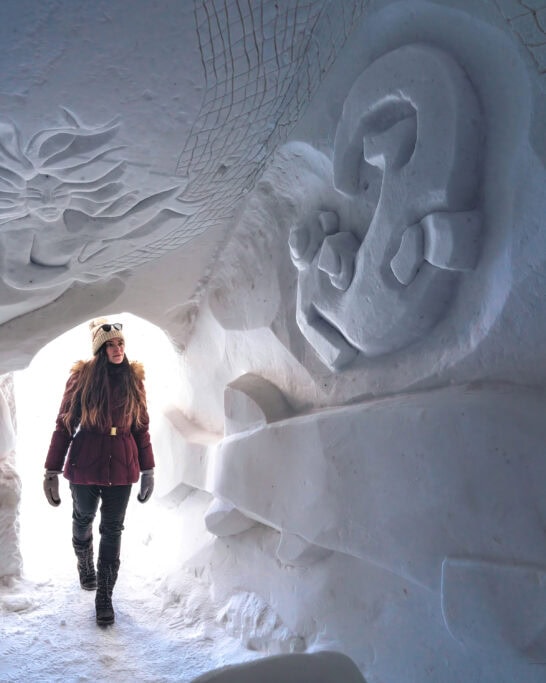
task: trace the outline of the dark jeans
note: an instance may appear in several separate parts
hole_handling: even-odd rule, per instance
[[[119,560],[121,543],[121,537],[126,510],[130,497],[131,485],[115,486],[80,485],[70,483],[73,502],[72,526],[74,547],[86,547],[92,539],[92,530],[93,524],[100,500],[102,501],[100,512],[100,541],[98,559],[106,564],[113,564]]]

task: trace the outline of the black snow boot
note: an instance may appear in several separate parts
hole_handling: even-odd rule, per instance
[[[96,623],[101,626],[106,626],[114,623],[115,616],[112,604],[112,594],[115,583],[117,579],[119,567],[119,560],[112,563],[107,563],[98,559],[97,586],[97,591],[95,600],[96,612]]]
[[[77,557],[77,565],[79,576],[80,584],[83,589],[91,591],[97,589],[97,582],[94,564],[92,540],[86,544],[80,544],[74,540],[73,543],[74,550]]]

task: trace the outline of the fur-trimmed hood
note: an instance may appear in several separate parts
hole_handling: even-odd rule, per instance
[[[131,370],[137,379],[144,382],[145,376],[145,372],[144,367],[142,363],[138,361],[130,361],[129,363]],[[88,366],[92,361],[90,360],[80,360],[75,362],[70,371],[72,375],[82,372],[84,368]]]

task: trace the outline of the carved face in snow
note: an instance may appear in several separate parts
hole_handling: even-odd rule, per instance
[[[12,123],[0,121],[0,275],[5,284],[19,291],[66,285],[75,280],[91,281],[101,276],[111,263],[114,270],[126,246],[120,241],[130,237],[127,248],[134,249],[147,243],[151,235],[180,223],[180,205],[168,202],[180,191],[177,184],[169,189],[139,196],[139,191],[127,188],[124,175],[126,162],[113,159],[113,152],[122,149],[111,142],[120,127],[116,120],[94,127],[83,126],[69,110],[63,110],[66,125],[41,131],[32,137],[24,148],[20,145],[18,128]]]
[[[476,208],[481,146],[480,107],[473,89],[464,72],[449,55],[427,45],[408,45],[379,58],[355,82],[346,100],[336,134],[334,150],[334,182],[343,202],[357,199],[368,183],[363,177],[373,167],[382,175],[380,197],[369,225],[344,224],[336,211],[325,208],[291,229],[290,240],[291,257],[298,269],[298,323],[304,335],[327,365],[336,370],[351,362],[359,352],[374,357],[404,348],[429,332],[446,312],[461,272],[475,268],[481,239],[481,218]]]
[[[58,220],[64,211],[70,205],[70,193],[68,187],[60,180],[53,175],[45,174],[38,174],[27,182],[24,194],[25,204],[29,214],[45,222],[52,222]]]

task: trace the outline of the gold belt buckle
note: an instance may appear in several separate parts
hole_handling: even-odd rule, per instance
[[[117,434],[117,428],[115,427],[111,427],[110,432],[110,436],[116,436]]]

